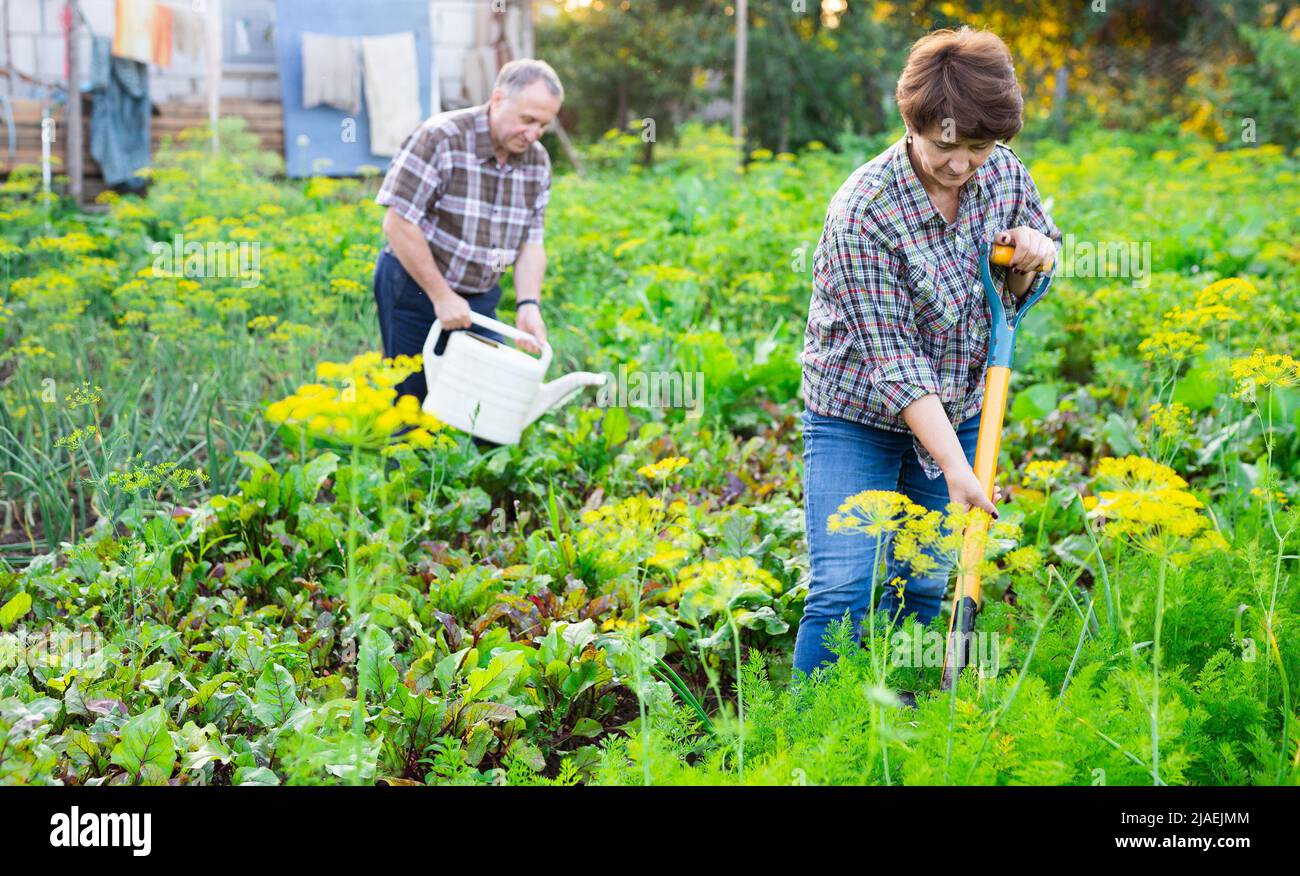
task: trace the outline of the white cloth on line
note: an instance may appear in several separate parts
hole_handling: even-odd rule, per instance
[[[361,41],[364,70],[364,91],[368,112],[371,152],[380,156],[396,155],[404,141],[423,121],[415,37],[412,31],[388,35],[363,37]]]
[[[360,42],[357,38],[304,32],[302,38],[303,106],[308,109],[323,105],[337,108],[355,117],[360,111],[362,83],[361,79]]]
[[[173,6],[173,47],[176,52],[192,59],[197,59],[204,54],[206,42],[205,21],[203,16],[193,11],[187,6]]]

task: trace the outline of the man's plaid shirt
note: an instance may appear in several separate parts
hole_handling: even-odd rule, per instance
[[[809,410],[897,432],[911,431],[899,412],[925,394],[937,394],[955,426],[981,410],[991,319],[979,277],[977,244],[1002,230],[1027,225],[1059,241],[1061,234],[1045,211],[1029,173],[1011,149],[999,143],[960,191],[957,218],[950,226],[929,199],[910,162],[905,138],[851,174],[833,198],[813,261],[813,289],[801,362],[803,366],[802,390]],[[915,436],[912,444],[927,476],[936,479],[942,470]],[[1005,286],[1006,268],[991,268],[1009,315],[1015,315],[1016,300]]]
[[[375,201],[394,208],[400,216],[419,226],[428,242],[438,268],[451,288],[462,295],[475,295],[491,289],[507,266],[514,264],[523,243],[542,243],[545,211],[550,196],[551,168],[549,156],[539,141],[522,154],[509,154],[505,167],[498,167],[490,139],[486,104],[432,116],[409,136],[393,159]]]

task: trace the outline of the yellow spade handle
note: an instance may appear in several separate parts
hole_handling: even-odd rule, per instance
[[[973,469],[987,497],[992,501],[1000,441],[1006,406],[1010,374],[1010,369],[1003,366],[991,366],[987,369],[985,393],[982,406],[976,453]],[[990,519],[987,514],[979,514],[968,527],[965,534],[954,604],[958,604],[963,596],[968,596],[979,606],[981,598],[981,583],[979,568],[984,556],[984,544]],[[950,623],[950,634],[957,614],[955,610]]]
[[[1010,265],[1016,248],[1011,246],[994,244],[991,249],[990,262],[995,265],[1004,266]],[[1050,268],[1053,260],[1049,256],[1049,259],[1037,267],[1037,270],[1046,270]]]

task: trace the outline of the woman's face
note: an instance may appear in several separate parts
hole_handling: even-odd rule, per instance
[[[911,151],[922,179],[944,188],[957,189],[972,177],[977,169],[991,154],[996,141],[992,139],[981,140],[944,137],[942,130],[937,124],[925,131],[912,131]]]

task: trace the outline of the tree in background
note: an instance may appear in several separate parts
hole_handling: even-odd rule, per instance
[[[749,51],[745,110],[747,147],[791,152],[815,140],[835,146],[843,134],[878,135],[899,126],[892,95],[910,43],[933,29],[966,25],[996,32],[1009,46],[1026,96],[1026,119],[1032,130],[1068,137],[1070,127],[1083,120],[1131,130],[1190,130],[1227,145],[1267,141],[1293,147],[1300,132],[1300,15],[1294,3],[1252,0],[946,0],[749,0]],[[734,8],[725,0],[539,0],[538,51],[556,66],[570,91],[565,121],[589,141],[612,129],[642,128],[642,162],[650,162],[656,138],[672,138],[677,124],[711,99],[724,103],[729,97],[735,34]],[[653,119],[648,138],[643,119]]]
[[[1072,4],[1051,0],[897,0],[873,4],[873,15],[891,27],[918,36],[935,28],[968,25],[993,31],[1009,45],[1025,93],[1027,120],[1050,120],[1054,134],[1065,137],[1071,124],[1085,118],[1132,130],[1152,129],[1171,119],[1190,130],[1224,143],[1236,138],[1247,119],[1259,120],[1259,140],[1294,145],[1300,126],[1300,64],[1300,15],[1293,4],[1266,0],[1081,0]]]
[[[750,0],[750,59],[746,89],[746,127],[749,143],[782,152],[799,148],[813,141],[834,142],[838,133],[876,134],[900,123],[891,109],[893,92],[906,50],[907,36],[872,15],[870,3],[823,3],[819,0]]]
[[[536,28],[538,53],[556,68],[566,88],[565,119],[585,139],[594,139],[610,129],[637,129],[643,143],[643,162],[651,163],[656,141],[673,138],[677,123],[698,104],[700,93],[696,83],[698,72],[723,64],[726,56],[720,52],[730,25],[717,0],[546,0],[539,4]]]

